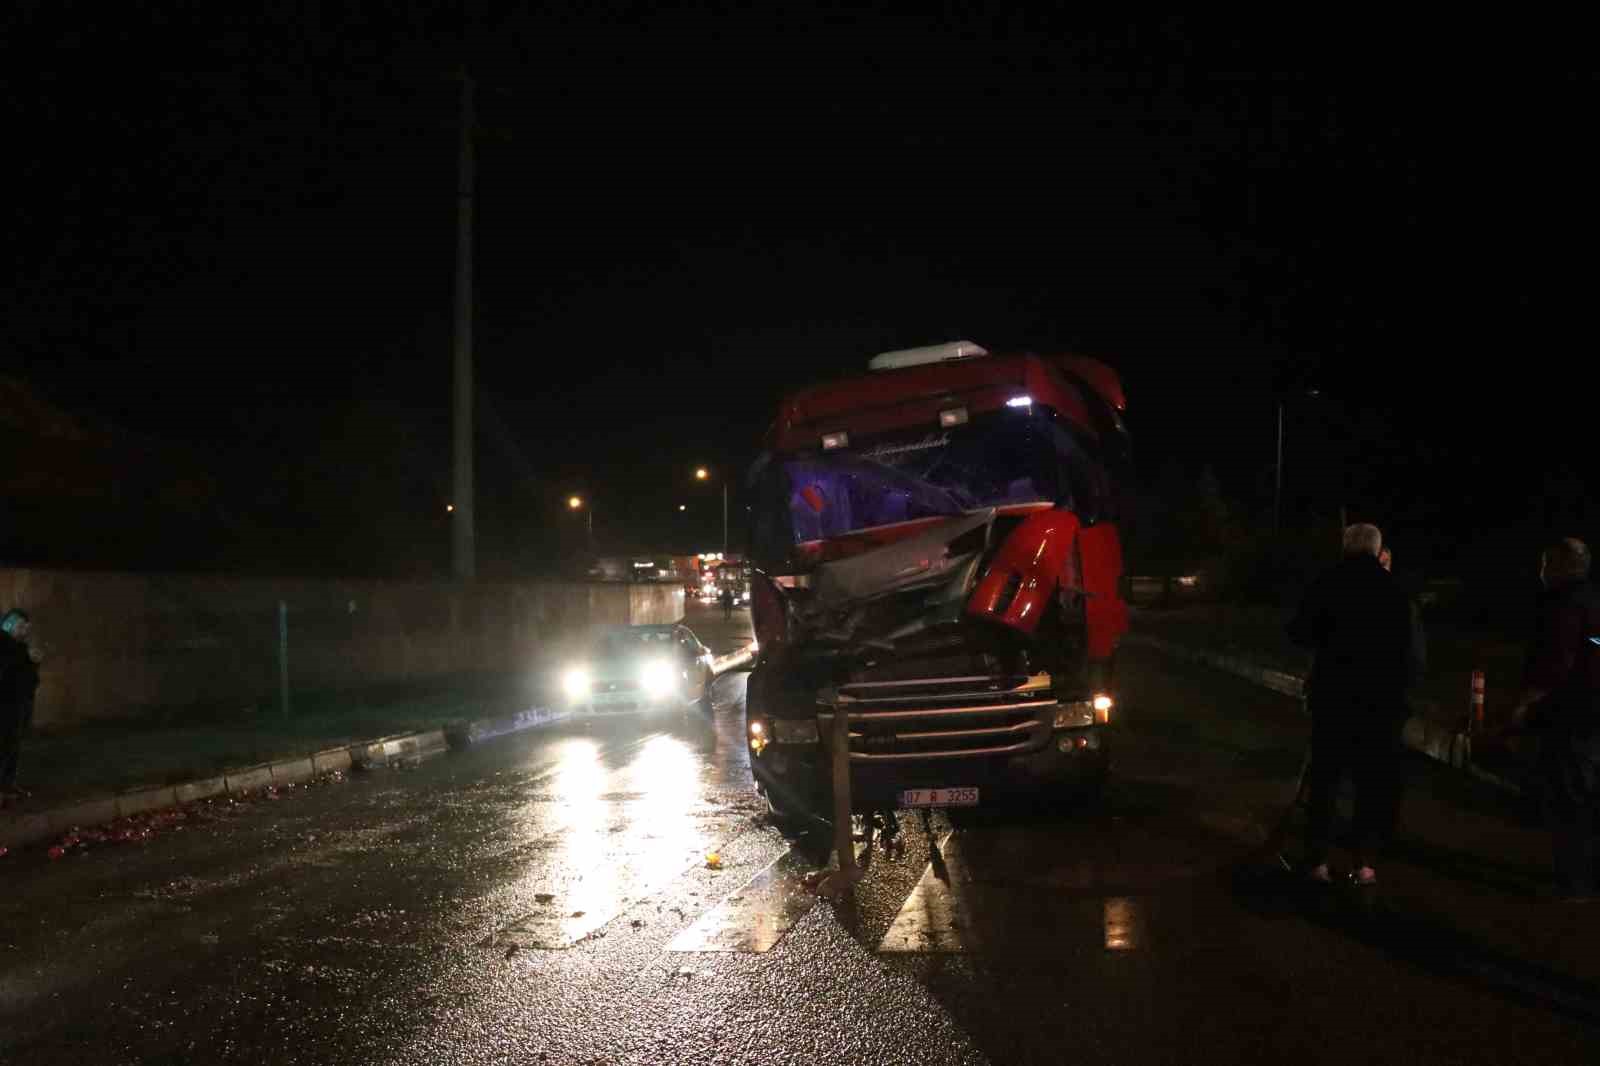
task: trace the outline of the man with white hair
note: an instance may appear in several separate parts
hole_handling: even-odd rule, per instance
[[[1377,884],[1376,861],[1393,828],[1401,791],[1402,732],[1406,713],[1405,695],[1412,659],[1412,632],[1409,599],[1379,559],[1383,536],[1376,526],[1362,523],[1349,526],[1343,532],[1343,560],[1314,580],[1287,632],[1295,644],[1315,650],[1315,661],[1306,687],[1313,722],[1308,787],[1307,872],[1313,882],[1328,883],[1332,881],[1328,861],[1339,782],[1348,774],[1355,787],[1354,839],[1356,858],[1352,879],[1362,887]]]
[[[1591,566],[1590,551],[1581,539],[1565,538],[1546,550],[1541,559],[1540,578],[1544,586],[1534,638],[1528,649],[1524,668],[1524,688],[1511,715],[1513,729],[1529,729],[1540,734],[1538,765],[1544,810],[1552,831],[1557,896],[1568,901],[1593,900],[1596,886],[1595,850],[1596,802],[1600,797],[1600,611],[1595,604],[1589,579]]]

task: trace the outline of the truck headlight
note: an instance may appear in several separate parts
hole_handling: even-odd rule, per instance
[[[1105,693],[1097,693],[1091,699],[1060,704],[1055,711],[1053,725],[1055,729],[1083,728],[1099,724],[1108,724],[1114,701],[1112,697]]]
[[[1097,693],[1091,701],[1096,721],[1102,724],[1108,724],[1111,711],[1114,705],[1114,700],[1108,693]]]
[[[561,686],[564,693],[569,699],[576,700],[588,695],[591,687],[591,676],[589,670],[583,666],[574,666],[567,669],[561,677]]]
[[[647,696],[654,698],[664,697],[673,691],[675,679],[671,665],[665,661],[657,660],[645,664],[640,675],[641,686]]]
[[[1095,725],[1095,710],[1091,700],[1059,704],[1054,715],[1053,728],[1058,729],[1081,728]]]
[[[819,739],[818,725],[814,717],[805,719],[774,719],[770,721],[772,739],[777,743],[788,744],[818,743]]]

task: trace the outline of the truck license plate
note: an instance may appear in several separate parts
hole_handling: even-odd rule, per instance
[[[974,806],[979,805],[979,789],[975,787],[949,787],[945,788],[913,789],[901,791],[900,806],[908,808]]]

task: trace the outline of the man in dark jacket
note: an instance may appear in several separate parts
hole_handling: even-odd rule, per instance
[[[1359,524],[1348,527],[1343,534],[1344,559],[1313,582],[1287,632],[1295,644],[1315,650],[1315,661],[1306,687],[1313,722],[1308,785],[1308,871],[1312,881],[1331,882],[1328,861],[1339,782],[1348,774],[1355,785],[1355,881],[1362,885],[1376,884],[1376,861],[1393,828],[1401,791],[1401,735],[1406,714],[1405,694],[1412,661],[1412,620],[1408,597],[1378,559],[1383,540],[1377,526]]]
[[[32,624],[24,611],[13,609],[0,616],[0,803],[8,803],[27,795],[16,785],[21,742],[31,722],[35,695],[39,680],[37,652],[28,645]]]
[[[1596,876],[1594,842],[1596,800],[1600,797],[1600,620],[1589,579],[1592,558],[1584,542],[1568,538],[1545,551],[1539,575],[1545,587],[1539,605],[1535,631],[1525,660],[1524,689],[1511,714],[1513,728],[1534,731],[1540,738],[1538,768],[1544,811],[1552,830],[1557,892],[1563,898],[1583,901],[1594,897]]]

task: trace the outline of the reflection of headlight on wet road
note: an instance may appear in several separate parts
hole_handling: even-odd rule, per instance
[[[674,676],[671,664],[658,660],[645,664],[640,675],[640,683],[646,695],[653,698],[659,698],[670,694],[674,687]]]
[[[561,680],[562,690],[569,699],[578,699],[589,694],[591,683],[591,678],[588,669],[579,665],[567,669],[562,675]]]

